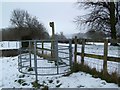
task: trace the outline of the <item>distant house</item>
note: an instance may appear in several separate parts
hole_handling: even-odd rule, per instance
[[[59,33],[61,34],[55,34],[55,38],[57,38],[59,40],[66,40],[67,39],[65,35],[62,34],[64,33]]]
[[[73,37],[77,36],[77,38],[86,39],[105,39],[106,38],[106,34],[103,33],[105,32],[100,31],[96,31],[93,30],[89,31],[85,33],[78,33],[73,35],[72,37],[75,38]]]
[[[87,32],[84,34],[84,35],[85,38],[90,39],[105,39],[106,38],[106,34],[105,33],[101,31],[96,31],[92,30]]]

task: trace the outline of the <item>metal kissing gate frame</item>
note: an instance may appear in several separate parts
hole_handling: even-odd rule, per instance
[[[21,43],[27,43],[28,45],[27,47],[23,47],[22,44],[19,49],[18,64],[18,68],[19,72],[23,73],[24,74],[35,75],[36,79],[36,81],[38,80],[38,76],[43,75],[43,76],[46,75],[55,75],[64,74],[70,71],[70,67],[72,66],[72,44],[71,40],[69,40],[69,44],[64,44],[58,45],[58,41],[57,40],[53,41],[52,40],[53,44],[53,46],[50,40],[23,40],[25,41],[21,41]],[[52,47],[54,48],[51,48]]]

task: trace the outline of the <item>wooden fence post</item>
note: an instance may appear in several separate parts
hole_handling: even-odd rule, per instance
[[[42,41],[42,55],[44,55],[44,41]]]
[[[75,43],[74,52],[74,60],[76,64],[77,62],[77,36],[75,36],[74,43]]]
[[[85,43],[85,39],[82,39],[82,43],[81,54],[81,64],[84,64],[84,53]]]
[[[55,31],[54,26],[54,22],[50,22],[49,24],[51,28],[52,26],[52,32],[51,45],[51,57],[53,57],[54,59],[55,55],[55,51],[54,53],[55,45],[55,33],[54,35]]]
[[[103,73],[104,75],[107,71],[107,61],[108,49],[108,40],[104,40],[104,56],[103,69]]]

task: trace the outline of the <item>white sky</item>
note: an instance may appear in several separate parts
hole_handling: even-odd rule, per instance
[[[79,32],[78,28],[75,27],[77,27],[75,23],[73,22],[75,17],[82,14],[86,12],[83,10],[78,9],[76,5],[75,4],[75,0],[60,0],[62,1],[54,0],[50,0],[48,3],[48,0],[41,1],[39,0],[29,0],[29,3],[28,0],[19,0],[21,1],[15,0],[4,0],[4,2],[2,1],[2,8],[1,6],[0,4],[0,9],[2,12],[1,13],[3,14],[0,14],[0,21],[2,18],[2,25],[0,25],[0,28],[4,28],[10,26],[10,22],[8,21],[10,21],[11,13],[14,9],[20,9],[27,10],[32,16],[36,16],[39,20],[41,22],[42,22],[47,29],[50,35],[51,35],[51,28],[49,26],[49,22],[51,21],[55,22],[55,33],[58,33],[63,32],[65,34],[71,34]],[[1,10],[1,9],[1,8],[3,9]]]

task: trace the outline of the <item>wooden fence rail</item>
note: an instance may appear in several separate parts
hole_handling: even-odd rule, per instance
[[[107,71],[107,61],[109,61],[120,62],[120,57],[116,57],[108,56],[108,43],[114,43],[112,42],[116,43],[120,43],[120,41],[118,40],[114,40],[108,39],[110,40],[106,39],[102,40],[98,40],[84,39],[77,39],[76,35],[74,40],[75,44],[74,55],[74,60],[76,64],[77,62],[77,55],[80,56],[81,56],[81,64],[84,64],[84,57],[88,57],[97,59],[104,60],[103,63],[103,72],[106,73]],[[104,55],[98,55],[85,53],[85,43],[87,42],[94,42],[99,43],[97,42],[102,43],[104,43]],[[81,52],[78,52],[77,49],[77,44],[81,42],[82,43]]]

